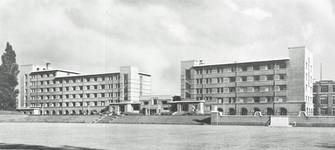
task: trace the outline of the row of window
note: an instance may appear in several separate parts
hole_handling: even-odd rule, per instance
[[[53,95],[37,96],[31,96],[31,100],[45,100],[62,99],[68,99],[85,98],[99,98],[116,97],[120,97],[120,92],[114,92],[112,93],[98,93],[82,94],[73,94],[57,95]]]
[[[97,90],[114,89],[118,89],[120,88],[120,84],[108,84],[104,85],[96,85],[80,86],[75,86],[65,87],[61,88],[61,87],[48,88],[32,89],[31,90],[32,93],[38,92],[41,93],[55,92],[68,91],[74,91],[91,90]]]
[[[83,80],[85,81],[80,81],[76,82],[72,80],[65,80],[61,81],[57,80],[46,80],[44,81],[33,81],[32,80],[31,85],[35,86],[38,85],[46,85],[59,84],[63,83],[64,84],[79,83],[86,82],[95,82],[106,81],[104,80],[97,80],[89,81]],[[110,81],[114,81],[112,80],[107,80]],[[113,80],[116,81],[120,81],[118,80]]]
[[[321,96],[320,99],[320,104],[328,104],[329,102],[328,97],[326,96]],[[333,103],[334,105],[335,103],[335,96],[332,97]]]
[[[240,66],[236,67],[233,66],[229,67],[210,67],[206,68],[196,69],[196,73],[199,74],[209,74],[216,73],[233,72],[242,72],[251,71],[264,70],[268,70],[277,69],[275,70],[281,69],[285,69],[286,67],[286,63],[282,62],[284,63],[275,64],[259,65]]]
[[[332,115],[330,113],[331,113],[328,108],[320,108],[321,113],[320,111],[321,115]],[[332,112],[333,117],[334,115],[335,117],[335,108],[332,108],[331,110]]]
[[[276,97],[269,96],[267,97],[238,97],[236,102],[236,97],[216,97],[215,99],[216,103],[239,103],[237,102],[244,103],[256,103],[265,102],[269,103],[274,101],[282,102],[286,101],[286,96]],[[199,100],[203,100],[210,101],[214,100],[213,97],[209,96],[207,97],[198,97],[195,99]]]
[[[331,91],[328,85],[322,85],[320,91],[323,92],[331,92]],[[318,86],[314,86],[313,90],[315,91],[313,92],[317,92],[318,90]],[[335,92],[335,85],[330,86],[332,87],[332,92]]]
[[[235,93],[237,88],[237,92],[262,92],[279,91],[285,91],[287,90],[287,86],[285,85],[279,85],[277,86],[258,86],[240,87],[230,87],[212,88],[197,88],[196,91],[197,94],[201,94],[205,93],[206,94],[210,94],[215,92],[216,93]]]
[[[155,105],[156,105],[160,102],[158,100],[154,99],[154,100],[150,102],[151,101],[145,101],[144,100],[143,105],[150,105],[148,104]],[[164,100],[165,101],[162,101],[159,103],[164,105],[167,104],[168,101]]]
[[[264,81],[281,80],[285,80],[286,78],[286,74],[280,74],[278,75],[266,75],[248,76],[230,77],[224,77],[214,78],[210,78],[196,79],[196,83],[199,84],[212,84],[214,79],[215,83],[221,83],[238,82],[247,82],[260,81]]]
[[[91,106],[106,106],[106,102],[102,101],[100,102],[94,101],[90,101],[92,102],[65,102],[61,103],[63,102],[53,103],[32,103],[31,102],[30,107],[34,108],[38,107],[36,108],[45,107],[74,107]]]

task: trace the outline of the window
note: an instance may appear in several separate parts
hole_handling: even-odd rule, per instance
[[[324,86],[321,86],[321,92],[328,92],[329,90],[328,89],[328,85]]]
[[[212,93],[212,89],[210,88],[206,88],[206,93]]]
[[[285,74],[280,74],[279,77],[280,80],[285,80],[286,76]]]
[[[197,79],[197,84],[202,84],[202,79]]]
[[[235,103],[236,101],[235,97],[229,97],[228,99],[228,103]]]
[[[266,81],[267,80],[266,76],[260,76],[260,80],[262,81]]]
[[[320,98],[320,103],[323,104],[328,104],[328,97],[324,96]]]
[[[285,85],[280,85],[279,87],[280,91],[284,91],[287,90],[287,86]]]
[[[280,69],[285,69],[286,67],[286,63],[280,63],[279,66]]]
[[[262,66],[260,66],[260,70],[268,70],[268,66],[266,65]]]
[[[260,66],[259,65],[255,65],[254,67],[253,65],[253,70],[260,70]]]
[[[167,101],[162,101],[162,104],[167,104]]]
[[[212,72],[212,70],[210,69],[206,69],[206,74],[211,74]]]
[[[260,91],[260,87],[259,86],[255,86],[254,88],[254,92],[259,92]]]
[[[149,103],[150,102],[146,101],[145,100],[144,105],[148,105]]]
[[[273,75],[268,75],[266,76],[267,80],[273,80]]]
[[[229,87],[229,92],[231,93],[235,92],[235,87]]]
[[[263,92],[269,92],[270,91],[270,87],[268,86],[262,86],[261,88],[260,86],[260,91]]]
[[[259,81],[260,80],[260,76],[254,76],[254,81]]]
[[[260,103],[260,97],[254,97],[254,103]]]
[[[234,77],[230,77],[229,80],[231,82],[235,82],[236,80],[236,78]]]
[[[211,84],[212,83],[212,79],[211,78],[207,78],[206,80],[206,84]]]
[[[328,115],[328,109],[326,108],[321,108],[321,115]]]

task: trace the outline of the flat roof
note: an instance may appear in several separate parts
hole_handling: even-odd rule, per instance
[[[63,72],[67,73],[80,74],[77,72],[69,71],[65,70],[55,69],[50,69],[52,70],[48,70],[34,71],[29,74],[36,74],[48,72]]]
[[[55,77],[58,78],[70,78],[81,77],[96,76],[111,75],[119,74],[119,72],[116,72],[112,73],[101,73],[89,74],[85,74],[71,75],[65,76]]]
[[[230,65],[234,65],[238,64],[239,65],[243,64],[258,63],[273,62],[283,61],[287,61],[290,59],[288,58],[283,58],[283,59],[267,60],[250,61],[249,61],[232,63],[226,63],[210,64],[204,64],[193,66],[195,68],[199,67],[214,66]]]
[[[139,73],[139,75],[150,76],[152,75],[144,73]]]
[[[319,81],[317,81],[313,84],[317,83],[320,84],[335,84],[335,81],[333,80],[323,80]]]

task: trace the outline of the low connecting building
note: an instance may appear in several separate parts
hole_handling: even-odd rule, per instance
[[[329,80],[321,80],[323,81],[318,81],[314,83],[313,93],[314,97],[313,102],[314,100],[314,107],[315,105],[314,113],[315,115],[330,116],[328,115],[334,116],[335,114],[335,81]]]
[[[202,60],[181,61],[181,98],[188,103],[179,103],[186,111],[189,105],[200,106],[201,102],[205,100],[205,112],[209,112],[214,108],[223,113],[229,115],[251,115],[257,112],[269,115],[297,115],[300,111],[304,111],[309,115],[313,115],[313,61],[312,54],[304,47],[291,47],[289,50],[289,59],[284,59],[261,61],[231,63],[225,64],[205,64]]]
[[[173,100],[173,96],[171,95],[149,95],[145,96],[141,96],[140,98],[141,108],[142,109],[141,112],[145,115],[149,115],[166,114],[170,114],[171,110],[171,104],[170,104]]]
[[[134,112],[139,113],[140,109],[140,97],[142,96],[151,94],[151,76],[147,74],[139,72],[137,68],[128,66],[124,67],[120,67],[120,72],[95,74],[80,74],[76,72],[56,69],[50,69],[48,65],[44,67],[32,65],[25,65],[20,66],[19,85],[20,95],[19,93],[18,107],[17,109],[28,114],[43,115],[63,115],[86,114],[96,114],[102,111],[108,111],[117,113],[124,112]]]

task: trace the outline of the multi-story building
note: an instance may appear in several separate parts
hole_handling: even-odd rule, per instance
[[[19,88],[21,92],[20,91],[18,110],[26,111],[32,114],[54,115],[87,114],[95,114],[103,110],[122,112],[139,112],[139,100],[140,96],[151,94],[151,75],[140,73],[137,68],[128,66],[120,68],[120,72],[95,74],[80,74],[76,72],[54,69],[49,69],[48,67],[42,68],[32,65],[24,65],[20,67],[21,73],[19,76],[20,80]]]
[[[317,115],[335,115],[335,81],[329,80],[321,80],[323,81],[318,81],[314,83],[313,93],[314,97],[313,102],[314,100],[314,114]]]
[[[181,61],[181,96],[183,100],[190,101],[188,100],[196,101],[205,100],[205,111],[210,111],[213,106],[225,114],[234,115],[246,115],[253,114],[260,111],[264,114],[273,115],[295,115],[304,110],[309,115],[313,115],[313,61],[312,54],[304,47],[291,47],[289,50],[289,59],[283,59],[263,61],[243,62],[223,64],[205,64],[202,60]]]

